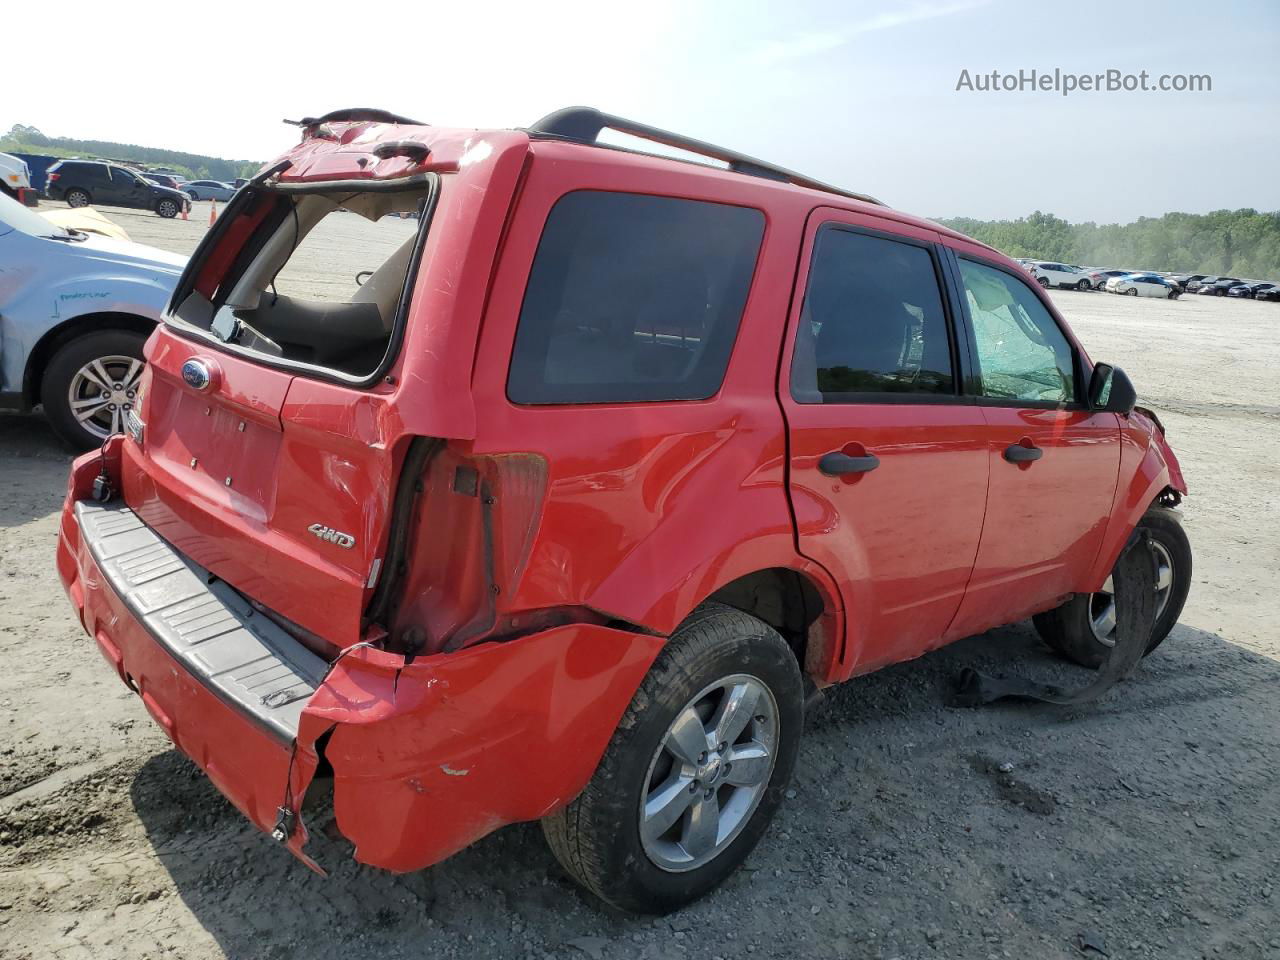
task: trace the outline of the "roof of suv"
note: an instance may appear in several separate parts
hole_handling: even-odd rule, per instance
[[[479,161],[502,148],[542,141],[569,149],[613,152],[645,165],[693,167],[708,177],[752,177],[762,189],[782,189],[808,194],[819,204],[842,206],[923,228],[988,249],[994,249],[941,224],[893,210],[871,196],[838,188],[785,168],[722,147],[584,107],[570,107],[550,114],[524,130],[479,130],[436,127],[377,109],[355,108],[289,122],[303,129],[302,142],[257,174],[275,182],[296,184],[326,181],[367,181],[401,179],[421,172],[426,164],[438,170]],[[600,142],[597,136],[606,128],[725,164],[721,168],[697,161],[639,151]]]

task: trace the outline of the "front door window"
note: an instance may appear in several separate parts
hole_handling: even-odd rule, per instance
[[[982,395],[992,398],[1058,404],[1076,400],[1076,387],[1072,349],[1065,336],[1034,293],[1018,280],[1002,271],[961,258],[960,268],[973,326],[980,370]]]

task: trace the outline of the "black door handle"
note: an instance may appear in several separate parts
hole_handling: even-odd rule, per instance
[[[869,454],[865,456],[850,456],[838,451],[833,451],[822,456],[818,464],[820,472],[832,476],[870,472],[877,468],[880,462],[878,457]]]
[[[1043,455],[1043,449],[1033,446],[1025,446],[1021,444],[1012,444],[1004,452],[1004,458],[1008,461],[1014,463],[1032,462],[1040,459]]]

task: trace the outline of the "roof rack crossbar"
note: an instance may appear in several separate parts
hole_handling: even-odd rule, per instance
[[[840,195],[879,205],[884,204],[870,196],[838,188],[798,173],[716,145],[613,115],[586,106],[573,106],[556,111],[544,117],[527,129],[530,134],[538,138],[560,139],[589,144],[597,144],[600,133],[608,129],[723,162],[731,171]]]

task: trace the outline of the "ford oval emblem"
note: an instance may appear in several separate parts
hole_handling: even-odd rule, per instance
[[[186,361],[181,368],[181,374],[184,381],[194,389],[203,391],[209,387],[211,380],[211,375],[208,365],[200,360],[194,358]]]

